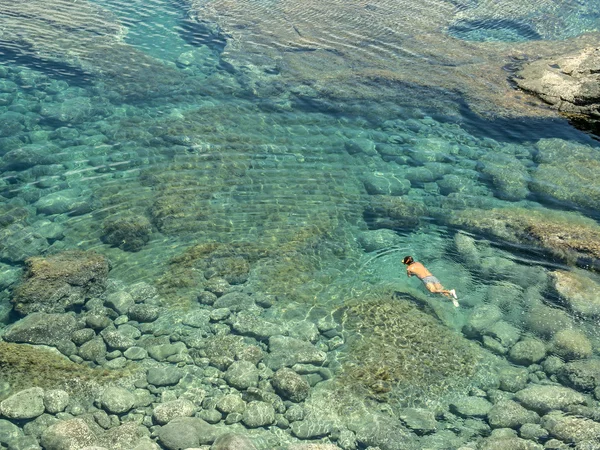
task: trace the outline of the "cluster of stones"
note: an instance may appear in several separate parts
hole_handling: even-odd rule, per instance
[[[64,390],[46,390],[36,387],[15,393],[0,405],[4,428],[10,431],[1,443],[14,448],[61,450],[98,446],[110,449],[195,448],[212,445],[213,449],[253,449],[251,442],[240,446],[219,444],[218,437],[236,432],[276,427],[287,434],[290,448],[301,449],[294,442],[332,436],[333,429],[312,419],[303,405],[313,386],[332,377],[335,364],[328,359],[328,352],[343,344],[338,324],[325,315],[316,321],[296,320],[284,326],[267,317],[275,299],[264,294],[244,290],[242,286],[231,286],[223,279],[198,295],[198,304],[186,312],[172,311],[163,306],[155,288],[143,282],[126,287],[107,279],[108,268],[97,261],[107,263],[95,253],[71,252],[33,261],[31,273],[16,292],[16,305],[27,305],[26,315],[5,329],[2,337],[6,342],[54,347],[72,361],[86,366],[131,373],[119,380],[119,384],[90,389],[83,395],[70,395]],[[53,281],[63,295],[41,295],[40,279]],[[75,286],[75,273],[84,281]],[[82,311],[77,313],[67,310],[74,305]],[[245,442],[242,436],[226,442]],[[76,301],[65,304],[65,297]]]

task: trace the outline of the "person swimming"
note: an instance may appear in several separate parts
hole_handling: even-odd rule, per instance
[[[422,263],[414,261],[413,256],[405,256],[402,262],[407,266],[407,276],[410,277],[414,275],[418,277],[424,284],[427,290],[433,293],[438,293],[450,297],[455,307],[459,306],[456,293],[454,289],[450,290],[445,289],[437,278],[430,273]]]

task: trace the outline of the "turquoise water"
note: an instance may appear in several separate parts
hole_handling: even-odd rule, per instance
[[[328,351],[335,384],[319,387],[309,409],[343,423],[343,416],[380,419],[381,410],[398,422],[402,407],[428,407],[441,419],[449,402],[476,389],[493,389],[501,372],[516,362],[507,355],[518,339],[539,338],[552,354],[560,324],[583,335],[583,360],[596,359],[600,343],[595,313],[581,313],[559,294],[553,278],[556,271],[570,271],[586,279],[583,298],[598,286],[596,253],[600,188],[596,176],[600,161],[597,140],[530,99],[496,104],[499,98],[512,98],[506,49],[515,44],[533,60],[539,45],[556,46],[600,28],[599,2],[488,3],[484,2],[432,2],[428,9],[432,19],[397,27],[391,20],[421,9],[414,4],[329,5],[323,17],[320,5],[266,2],[213,2],[96,0],[83,6],[74,26],[55,27],[47,37],[42,19],[18,34],[8,30],[0,41],[0,196],[0,284],[4,324],[16,321],[10,302],[27,258],[75,249],[96,251],[111,260],[110,279],[125,286],[144,281],[155,287],[174,327],[197,303],[215,275],[230,277],[233,288],[273,295],[276,300],[264,317],[290,327],[298,321],[337,320],[343,339],[338,347],[318,341]],[[410,254],[423,263],[449,288],[456,289],[462,307],[455,309],[446,298],[429,295],[418,280],[406,277],[401,258]],[[496,323],[474,326],[485,307]],[[339,411],[327,411],[327,394],[339,398]],[[234,257],[233,267],[216,267],[222,257]],[[468,425],[454,437],[464,444],[469,438]],[[540,377],[541,366],[529,365],[530,373]],[[445,448],[430,435],[430,448]],[[64,52],[52,42],[70,42]],[[565,362],[573,358],[554,350]],[[561,241],[576,239],[570,248]],[[504,62],[493,69],[493,58]]]

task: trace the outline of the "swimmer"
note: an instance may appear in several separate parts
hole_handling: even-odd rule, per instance
[[[450,290],[445,289],[437,278],[430,273],[421,263],[414,261],[413,256],[407,256],[402,260],[403,264],[407,265],[407,273],[408,277],[415,275],[423,282],[427,290],[433,293],[438,293],[450,297],[455,307],[459,306],[456,293],[454,289]]]

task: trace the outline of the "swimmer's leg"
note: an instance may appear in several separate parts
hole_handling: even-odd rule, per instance
[[[428,283],[424,286],[431,292],[434,293],[438,293],[450,298],[451,298],[454,306],[457,307],[459,306],[456,295],[455,290],[447,290],[439,283]]]

